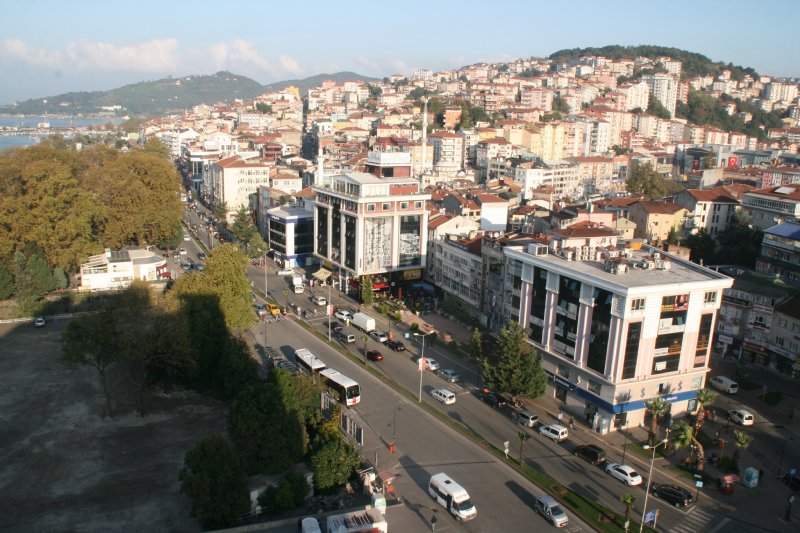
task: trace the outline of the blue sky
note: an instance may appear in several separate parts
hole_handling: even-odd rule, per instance
[[[770,0],[760,5],[751,1],[671,0],[666,2],[607,0],[531,1],[473,0],[445,1],[328,1],[306,0],[302,2],[141,0],[137,2],[27,0],[4,3],[0,45],[0,104],[76,91],[105,90],[140,81],[229,70],[263,83],[346,70],[379,78],[392,73],[408,74],[417,68],[446,69],[482,61],[503,61],[520,57],[545,56],[560,49],[586,46],[653,44],[677,47],[704,54],[712,59],[752,67],[761,73],[782,76],[800,76],[800,43],[795,26],[800,14],[799,0]]]

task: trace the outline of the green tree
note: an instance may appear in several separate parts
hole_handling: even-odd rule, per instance
[[[525,340],[525,332],[521,325],[515,322],[511,322],[500,331],[500,337],[493,358],[485,359],[483,365],[483,374],[488,385],[516,396],[535,398],[542,395],[545,391],[547,378],[539,359]]]
[[[735,430],[734,433],[734,445],[735,447],[733,457],[734,464],[738,466],[739,458],[740,460],[741,451],[748,448],[752,441],[752,437],[743,431]]]
[[[707,264],[714,260],[716,252],[716,243],[712,237],[706,232],[703,227],[695,234],[687,235],[682,244],[690,249],[690,260],[696,263],[702,262]]]
[[[262,102],[258,102],[255,106],[255,110],[260,113],[263,114],[271,114],[273,110],[271,105]]]
[[[461,108],[462,108],[461,119],[459,123],[458,130],[466,130],[470,129],[474,126],[471,109],[469,105],[470,104],[462,103]]]
[[[529,436],[526,431],[518,431],[517,436],[519,440],[519,454],[518,463],[521,470],[524,463],[524,454],[523,456],[524,443],[528,440]]]
[[[277,487],[269,487],[265,491],[259,498],[259,503],[262,508],[262,512],[268,515],[272,515],[295,509],[301,506],[304,502],[310,490],[307,480],[300,472],[291,471],[286,474]]]
[[[226,528],[236,523],[241,516],[249,510],[250,501],[246,476],[241,460],[235,450],[223,435],[213,434],[201,440],[186,456],[184,465],[179,474],[181,489],[192,501],[192,514],[198,517],[204,527],[210,529]]]
[[[234,237],[240,242],[247,243],[252,235],[259,232],[258,231],[253,224],[252,216],[243,204],[237,211],[232,224],[230,230]]]
[[[741,211],[735,211],[729,227],[718,234],[717,239],[718,248],[715,261],[720,264],[734,264],[753,268],[760,251],[763,238],[763,232],[754,226],[748,215]]]
[[[116,340],[116,327],[113,314],[107,310],[74,318],[69,324],[62,339],[63,355],[60,361],[73,368],[80,366],[88,366],[94,368],[98,374],[105,398],[105,416],[112,416],[111,394],[109,389],[108,376],[108,369],[122,359]]]
[[[570,107],[566,100],[560,96],[554,96],[552,104],[552,110],[562,115],[566,115],[570,113]]]
[[[648,442],[650,446],[654,445],[660,422],[662,416],[666,413],[670,406],[670,404],[664,401],[662,398],[656,397],[644,402],[646,408],[649,414]]]
[[[269,249],[268,246],[261,235],[259,231],[253,231],[247,242],[247,250],[248,256],[252,259],[256,259],[263,258]]]
[[[305,427],[299,413],[295,410],[287,409],[279,390],[273,383],[257,383],[241,391],[231,403],[228,415],[228,430],[232,441],[243,461],[246,471],[250,474],[274,474],[283,472],[303,458],[307,448],[307,437]]]
[[[370,98],[378,98],[383,92],[382,88],[376,85],[370,84],[368,84],[368,86],[369,94]]]
[[[472,357],[478,362],[482,362],[484,357],[483,350],[483,341],[481,333],[478,328],[474,328],[471,338],[469,352]]]
[[[368,305],[372,305],[373,301],[373,288],[372,277],[369,275],[365,275],[361,277],[361,299],[363,304]]]
[[[662,119],[671,119],[672,117],[670,111],[657,99],[651,96],[647,109],[648,113]]]
[[[227,202],[223,201],[219,201],[213,206],[212,213],[215,217],[221,221],[226,220],[228,209]]]
[[[66,274],[61,267],[55,267],[53,271],[54,289],[63,289],[67,288],[68,284],[68,279]]]
[[[0,300],[4,300],[9,298],[15,293],[15,285],[13,275],[4,262],[0,259]]]
[[[633,168],[627,181],[627,189],[630,194],[642,194],[650,198],[654,199],[663,197],[667,189],[664,178],[653,168],[652,164],[648,162]]]
[[[337,429],[333,432],[329,431],[323,432],[316,444],[310,456],[309,464],[314,474],[314,484],[317,490],[323,490],[343,484],[349,479],[353,472],[360,465],[360,458],[357,450],[339,434]]]
[[[29,246],[25,253],[18,251],[15,254],[15,284],[17,296],[22,299],[29,298],[39,299],[46,293],[52,290],[55,286],[55,282],[51,271],[37,246]]]
[[[681,422],[671,432],[672,441],[675,447],[679,449],[686,447],[690,448],[691,452],[690,457],[697,457],[698,471],[704,471],[705,462],[704,449],[697,437],[695,430],[691,425]]]
[[[630,521],[630,517],[636,497],[630,493],[625,493],[620,497],[620,501],[625,505],[625,522],[627,525]],[[627,527],[625,531],[628,531]]]
[[[695,428],[696,433],[699,433],[702,427],[705,416],[706,407],[712,403],[716,397],[716,393],[708,389],[703,389],[697,390],[697,398],[696,396],[697,406]]]
[[[156,137],[148,139],[142,151],[153,154],[160,158],[165,159],[169,159],[169,155],[170,156],[168,147],[162,143],[160,139]]]

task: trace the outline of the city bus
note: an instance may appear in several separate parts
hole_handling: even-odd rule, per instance
[[[318,358],[308,349],[303,348],[295,351],[295,362],[300,370],[309,375],[314,375],[328,368],[322,360]]]
[[[325,369],[319,373],[325,381],[325,385],[331,390],[338,401],[349,406],[354,405],[360,402],[360,388],[357,382],[335,370],[329,369]]]

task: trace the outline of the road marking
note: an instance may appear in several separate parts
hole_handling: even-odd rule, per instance
[[[715,533],[718,531],[727,524],[730,520],[728,517],[725,517],[718,525],[709,531],[709,533]]]

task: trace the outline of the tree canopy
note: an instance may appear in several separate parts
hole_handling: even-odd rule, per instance
[[[515,395],[536,398],[544,393],[546,386],[546,375],[541,366],[541,362],[531,347],[526,341],[524,329],[517,322],[511,322],[500,331],[500,336],[493,357],[487,358],[483,364],[483,372],[486,382],[489,386]]]
[[[650,198],[655,199],[663,197],[667,191],[667,186],[664,179],[653,167],[651,163],[647,162],[633,168],[630,172],[627,181],[627,188],[629,193],[634,194],[641,194]]]

